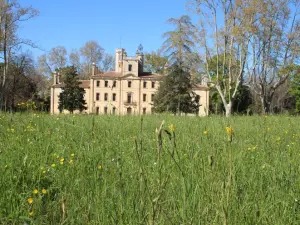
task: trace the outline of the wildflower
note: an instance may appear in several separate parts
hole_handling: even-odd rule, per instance
[[[60,162],[64,162],[64,158],[62,158],[61,157]]]
[[[102,169],[102,165],[100,163],[98,166],[98,169]]]
[[[29,216],[32,216],[30,217],[34,216],[34,211],[30,211],[29,214]]]
[[[33,202],[33,198],[31,197],[27,199],[27,202],[30,204],[34,203]]]
[[[73,153],[70,155],[73,157],[76,155]]]
[[[202,132],[206,135],[208,134],[208,130],[204,130],[206,131]]]
[[[229,136],[233,136],[234,133],[232,128],[230,127],[226,127],[226,131]]]
[[[33,194],[37,195],[38,193],[38,189],[34,189]]]
[[[174,132],[175,131],[175,127],[174,124],[170,124],[169,128],[171,132]]]
[[[69,164],[73,164],[73,160],[71,160],[73,159],[69,160]]]
[[[60,161],[60,165],[63,165],[64,163],[64,161]]]
[[[46,172],[46,170],[44,170],[43,169],[42,174],[45,174]]]
[[[46,194],[47,192],[47,190],[43,188],[42,191],[43,194]]]
[[[56,118],[57,122],[59,119],[60,118]]]
[[[56,164],[54,163],[50,166],[54,168],[55,166],[56,168]]]

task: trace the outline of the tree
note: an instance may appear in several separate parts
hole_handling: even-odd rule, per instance
[[[168,61],[168,58],[164,56],[162,56],[161,50],[157,50],[156,52],[154,51],[150,53],[146,53],[144,56],[145,60],[144,64],[145,68],[146,71],[150,71],[156,73],[163,74],[164,72],[164,68],[166,65]]]
[[[300,65],[296,65],[295,64],[291,65],[284,69],[286,70],[285,73],[289,73],[291,76],[291,85],[290,92],[294,97],[296,102],[295,105],[295,110],[298,114],[300,111]]]
[[[83,66],[83,72],[85,76],[86,77],[90,76],[92,68],[92,64],[94,63],[100,67],[100,63],[103,57],[104,51],[104,50],[99,44],[97,41],[89,41],[85,43],[85,44],[81,49],[80,47],[80,51],[85,60],[85,62]]]
[[[67,62],[67,50],[62,46],[58,46],[51,49],[48,57],[50,64],[54,69],[57,69],[65,67]]]
[[[79,86],[81,84],[80,83],[77,71],[75,67],[73,66],[69,66],[60,70],[60,74],[61,73],[63,77],[64,87],[62,87],[62,91],[59,96],[59,105],[58,107],[60,111],[67,109],[72,115],[74,111],[74,110],[78,109],[81,112],[86,109],[87,109],[85,100],[84,99],[85,90]]]
[[[9,65],[13,55],[17,55],[14,50],[18,50],[20,46],[24,44],[34,46],[34,45],[30,40],[26,40],[22,39],[17,36],[17,32],[20,22],[28,20],[35,17],[39,12],[31,7],[21,7],[17,0],[10,1],[6,0],[2,0],[0,3],[0,56],[3,61],[3,65],[2,70],[0,76],[0,101],[3,105],[4,101],[3,97],[5,96],[4,90],[8,89],[5,87],[8,76]]]
[[[175,64],[167,71],[169,72],[167,76],[165,76],[154,98],[154,110],[157,112],[171,112],[175,114],[177,113],[180,114],[181,112],[186,113],[197,113],[199,108],[199,96],[195,95],[195,94],[192,90],[192,86],[189,78],[190,74],[183,70],[180,65]]]
[[[106,72],[111,70],[115,67],[114,66],[115,61],[113,56],[109,54],[105,53],[103,59],[101,61],[101,67],[103,72]]]
[[[274,96],[278,95],[281,86],[284,86],[289,77],[289,73],[283,73],[284,69],[295,63],[299,57],[300,37],[300,22],[299,18],[300,8],[300,1],[294,1],[280,0],[264,0],[257,1],[250,2],[248,8],[252,11],[255,16],[253,22],[253,28],[250,33],[251,35],[251,44],[249,48],[252,60],[248,62],[247,68],[248,80],[248,86],[261,101],[261,111],[263,114],[273,112],[272,103],[274,100]],[[285,93],[288,93],[288,89],[286,89]]]
[[[163,33],[163,38],[166,38],[163,44],[163,48],[162,48],[167,55],[170,63],[171,64],[175,63],[181,67],[188,68],[192,64],[193,60],[192,54],[194,45],[193,38],[194,30],[194,26],[191,21],[190,17],[186,15],[182,15],[179,19],[173,18],[168,19],[168,23],[175,25],[175,30]]]

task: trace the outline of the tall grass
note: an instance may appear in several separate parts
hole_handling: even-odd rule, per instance
[[[76,115],[72,116],[54,116],[34,114],[20,114],[12,116],[0,113],[0,224],[98,224],[300,224],[300,150],[300,133],[299,118],[282,116],[258,117],[233,117],[229,119],[220,117],[177,117],[164,115],[139,117],[95,116]],[[226,130],[230,125],[234,132],[231,143]],[[32,193],[37,188],[38,194]],[[32,198],[31,204],[27,201]],[[165,123],[161,126],[163,119]]]

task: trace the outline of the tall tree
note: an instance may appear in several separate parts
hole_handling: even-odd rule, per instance
[[[74,110],[78,109],[81,112],[86,109],[87,109],[85,99],[84,101],[84,96],[85,92],[84,88],[80,87],[80,83],[78,74],[76,68],[73,66],[69,66],[59,70],[62,75],[63,79],[64,87],[62,87],[62,91],[59,96],[59,105],[58,107],[60,111],[64,110],[64,109],[68,110],[72,115],[74,111]]]
[[[51,49],[49,54],[48,56],[50,64],[54,69],[57,69],[65,67],[67,63],[67,51],[65,47],[61,46],[58,46]]]
[[[166,32],[162,35],[165,40],[163,44],[163,48],[164,52],[168,55],[169,61],[171,64],[175,63],[183,67],[187,68],[190,66],[192,57],[191,57],[193,50],[194,44],[193,40],[194,28],[195,28],[191,21],[190,17],[186,15],[182,15],[179,19],[173,18],[168,19],[168,23],[175,25],[175,30]]]
[[[164,77],[164,78],[154,98],[154,108],[156,112],[171,112],[175,114],[186,113],[197,113],[199,108],[199,96],[195,95],[195,94],[192,90],[192,85],[189,78],[190,74],[182,69],[181,65],[173,64],[168,70],[168,75]]]
[[[108,71],[113,70],[115,61],[113,56],[109,54],[105,53],[103,59],[101,61],[101,68],[103,72],[107,72]]]
[[[11,58],[15,51],[17,49],[23,44],[25,44],[33,46],[34,44],[29,40],[25,40],[17,36],[17,31],[21,21],[22,22],[28,20],[35,17],[39,12],[31,7],[23,7],[19,4],[17,0],[1,0],[0,3],[0,55],[3,60],[3,68],[0,75],[0,102],[3,103],[3,99],[5,87],[8,75],[8,71]]]
[[[221,99],[225,109],[226,116],[230,116],[232,112],[232,107],[234,99],[237,97],[238,89],[243,75],[248,53],[248,46],[251,36],[249,32],[252,28],[253,21],[254,19],[251,13],[246,18],[244,10],[246,7],[246,1],[216,0],[192,0],[191,3],[196,12],[199,16],[199,26],[197,42],[204,48],[205,52],[204,54],[206,67],[206,73],[210,86],[216,89]],[[211,73],[210,62],[214,56],[216,61],[215,66],[214,73]],[[233,66],[237,61],[239,66]],[[239,68],[234,70],[230,68]],[[222,60],[220,57],[222,54]]]
[[[286,73],[290,74],[291,80],[291,85],[290,92],[294,97],[296,102],[295,106],[295,110],[298,114],[300,111],[300,65],[296,65],[295,64],[291,65],[287,66],[289,67],[284,68],[284,73]]]
[[[248,85],[261,102],[261,112],[265,114],[271,112],[273,99],[276,94],[279,90],[281,86],[285,84],[290,75],[289,73],[284,73],[285,69],[294,63],[299,59],[300,54],[299,50],[300,46],[300,19],[299,15],[300,11],[300,1],[276,0],[257,0],[255,1],[250,1],[247,8],[250,12],[251,10],[255,16],[253,19],[253,28],[250,32],[251,36],[251,43],[249,47],[252,60],[248,61],[247,69],[248,75]]]
[[[100,63],[103,57],[104,51],[104,50],[97,41],[89,41],[85,43],[85,44],[81,49],[80,47],[80,51],[85,60],[85,62],[83,66],[83,69],[86,77],[90,76],[92,68],[92,64],[95,63],[99,67],[101,66]]]

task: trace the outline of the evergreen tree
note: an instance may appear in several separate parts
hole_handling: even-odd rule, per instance
[[[190,81],[190,74],[182,69],[178,64],[174,64],[170,69],[169,67],[169,72],[167,76],[165,76],[154,98],[154,110],[157,112],[171,112],[175,114],[183,112],[184,113],[197,113],[199,109],[199,96],[195,94],[192,90],[192,85]]]
[[[62,89],[62,91],[59,96],[59,105],[58,107],[61,112],[64,108],[65,109],[69,110],[72,115],[74,111],[74,110],[78,109],[81,112],[86,109],[87,109],[85,100],[84,99],[85,90],[79,86],[81,82],[79,81],[79,77],[76,68],[73,66],[69,66],[59,70],[62,75],[64,79],[64,86]]]

